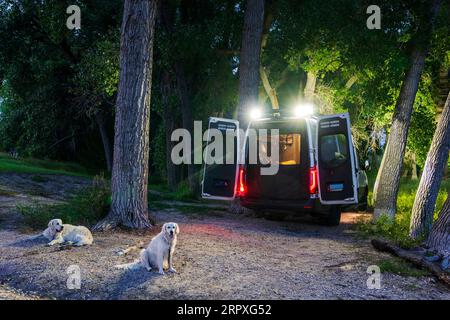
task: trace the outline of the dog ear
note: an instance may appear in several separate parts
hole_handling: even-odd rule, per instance
[[[164,223],[161,230],[162,232],[166,232],[166,227],[167,223]]]
[[[179,234],[180,231],[179,226],[178,224],[174,224],[176,225],[176,234]]]

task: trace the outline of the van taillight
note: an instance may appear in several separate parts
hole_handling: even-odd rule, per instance
[[[310,194],[315,194],[317,193],[318,185],[318,176],[317,167],[315,166],[312,168],[310,168],[310,175],[309,173],[310,179],[310,183],[309,188]]]
[[[244,196],[246,192],[245,178],[244,173],[244,167],[242,166],[240,166],[239,170],[237,188],[237,195],[240,196]]]

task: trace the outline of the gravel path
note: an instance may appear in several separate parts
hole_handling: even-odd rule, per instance
[[[153,213],[158,225],[153,230],[145,232],[129,232],[121,231],[94,234],[94,244],[89,247],[65,249],[46,247],[44,239],[31,241],[15,226],[20,223],[20,218],[14,209],[16,203],[29,201],[29,197],[23,193],[0,197],[0,299],[34,298],[38,298],[78,299],[317,299],[450,299],[450,291],[431,277],[404,277],[387,273],[382,274],[380,291],[367,289],[367,267],[375,262],[390,256],[375,251],[367,241],[357,240],[352,229],[358,214],[344,214],[342,225],[333,228],[318,226],[312,220],[304,219],[293,221],[271,221],[245,216],[239,216],[219,211],[184,214],[174,209],[162,210]],[[161,223],[171,220],[179,223],[181,231],[174,261],[178,273],[163,276],[143,270],[131,271],[115,270],[114,265],[133,261],[139,254],[135,250],[124,256],[118,256],[116,252],[140,241],[148,242],[159,230]],[[81,271],[81,289],[67,289],[67,267],[78,265]],[[0,177],[0,188],[7,188],[3,181]],[[11,290],[20,289],[20,294]],[[9,179],[8,185],[15,183]]]

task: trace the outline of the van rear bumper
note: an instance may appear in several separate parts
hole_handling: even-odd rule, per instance
[[[301,211],[314,211],[320,203],[317,199],[310,199],[288,200],[266,200],[251,198],[240,197],[241,205],[250,209],[257,210],[278,210]]]

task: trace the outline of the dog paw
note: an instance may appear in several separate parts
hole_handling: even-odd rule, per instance
[[[158,274],[159,273],[161,275],[165,275],[165,272],[163,270],[159,270]]]
[[[168,271],[171,273],[177,273],[177,270],[173,268],[170,268]]]

